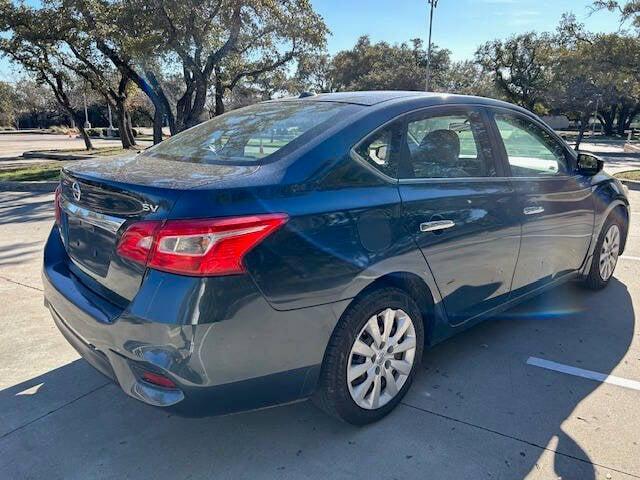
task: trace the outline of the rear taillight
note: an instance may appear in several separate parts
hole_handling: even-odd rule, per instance
[[[55,223],[60,226],[61,220],[61,190],[60,186],[57,186],[55,190],[54,197],[55,219]]]
[[[117,251],[120,256],[155,269],[179,274],[199,276],[212,276],[244,273],[243,259],[245,255],[265,238],[284,224],[288,218],[285,214],[269,214],[229,218],[197,220],[146,221],[133,224],[125,231],[118,245]]]

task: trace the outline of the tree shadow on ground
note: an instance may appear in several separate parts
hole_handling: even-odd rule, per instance
[[[30,192],[20,193],[14,193],[0,192],[0,225],[22,223],[36,222],[51,219],[53,222],[53,195],[34,194]]]

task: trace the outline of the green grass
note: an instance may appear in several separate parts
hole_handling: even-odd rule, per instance
[[[639,181],[640,181],[640,170],[633,170],[629,171],[615,174],[615,178]]]
[[[41,150],[33,150],[37,153],[47,154],[51,153],[62,154],[76,154],[100,157],[117,155],[129,153],[130,154],[134,153],[139,150],[144,150],[146,147],[137,146],[131,149],[126,150],[121,147],[108,146],[106,147],[98,147],[92,150],[87,150],[83,148],[67,149]]]
[[[36,181],[55,180],[59,179],[62,164],[58,161],[57,163],[31,166],[7,170],[0,170],[0,181]]]

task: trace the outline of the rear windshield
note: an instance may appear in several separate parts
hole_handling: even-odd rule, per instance
[[[301,142],[307,141],[325,129],[334,119],[361,107],[343,103],[312,101],[284,101],[263,103],[232,111],[208,121],[174,136],[144,152],[142,156],[159,158],[194,163],[204,163],[253,164],[275,159],[277,152],[283,152]]]

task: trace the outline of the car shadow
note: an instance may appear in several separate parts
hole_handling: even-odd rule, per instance
[[[583,400],[602,385],[598,382],[543,369],[526,364],[529,358],[534,357],[608,375],[619,365],[630,347],[635,332],[635,315],[630,294],[624,284],[614,277],[606,290],[591,292],[574,283],[560,286],[465,332],[434,348],[424,356],[424,373],[417,378],[413,390],[404,401],[409,405],[475,425],[544,449],[553,448],[555,473],[560,478],[596,479],[596,473],[591,464],[607,464],[607,460],[593,461],[587,451],[598,451],[598,436],[573,438],[572,433],[579,422],[598,422],[597,416],[603,412],[593,412],[594,419],[577,417],[573,413]],[[523,478],[537,467],[538,457],[519,462],[520,468],[511,478]],[[580,467],[580,476],[574,471]]]
[[[0,477],[7,478],[149,478],[425,478],[426,471],[435,478],[523,478],[540,468],[540,457],[555,436],[557,442],[553,468],[557,476],[587,480],[597,477],[588,451],[563,426],[579,403],[599,387],[598,383],[527,366],[526,359],[532,355],[605,373],[611,372],[625,355],[633,338],[635,315],[626,286],[614,279],[605,291],[591,293],[569,284],[509,311],[426,352],[423,366],[409,395],[390,416],[373,425],[359,428],[337,422],[307,402],[230,416],[195,419],[180,418],[130,399],[81,359],[0,391]]]

